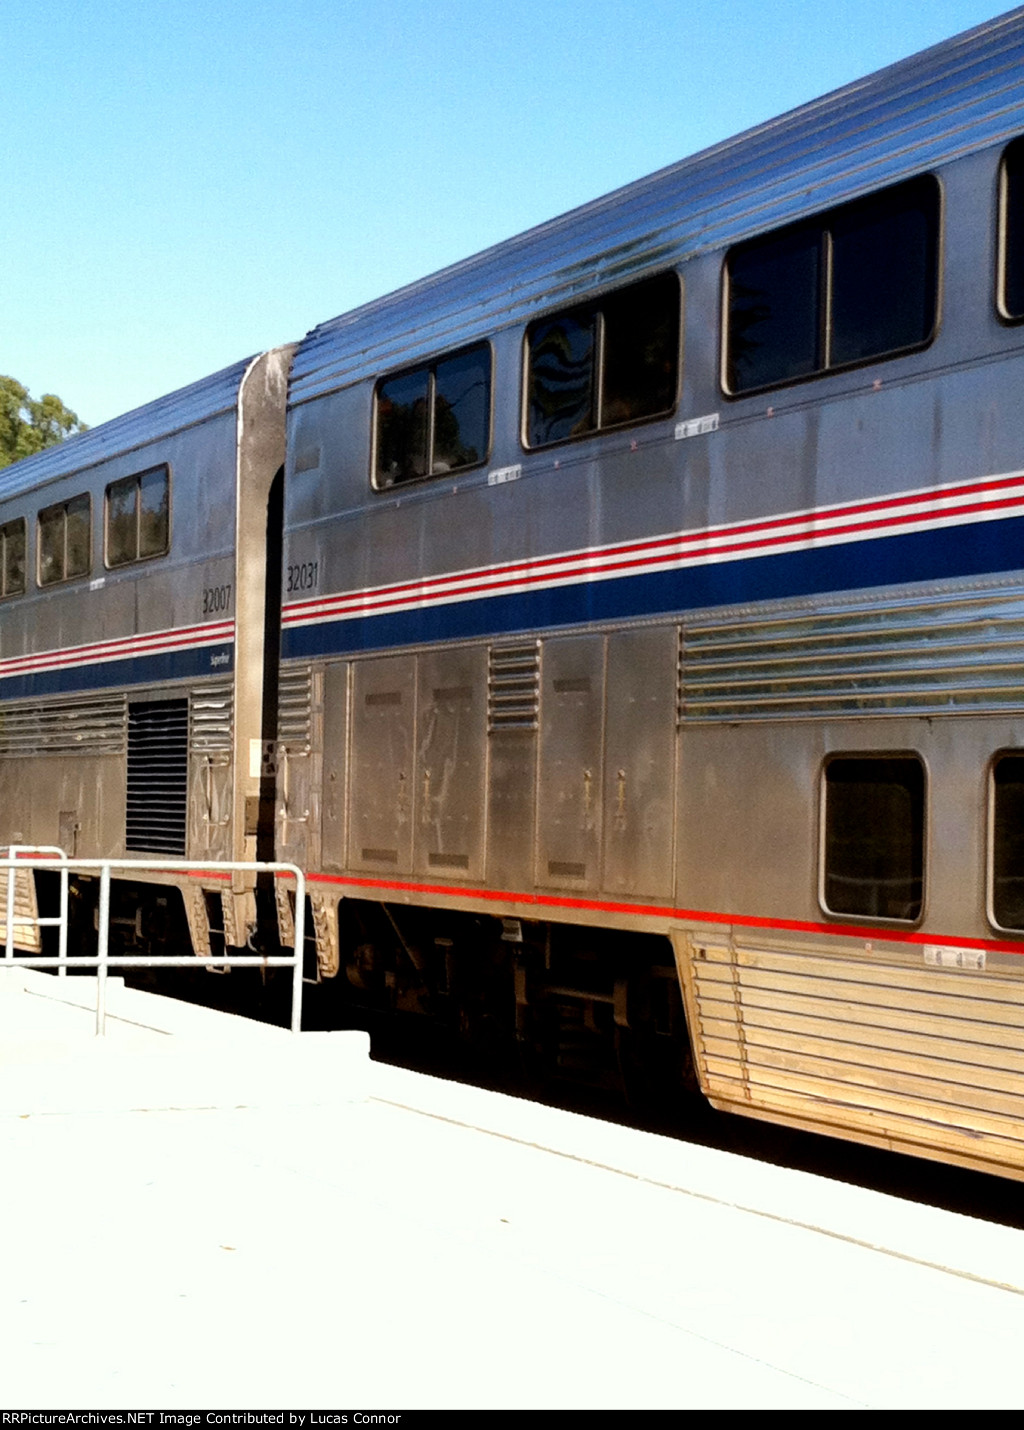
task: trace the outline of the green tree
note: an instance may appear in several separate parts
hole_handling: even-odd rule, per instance
[[[52,393],[33,400],[25,387],[10,376],[0,376],[0,468],[63,441],[68,435],[88,429],[85,424]]]

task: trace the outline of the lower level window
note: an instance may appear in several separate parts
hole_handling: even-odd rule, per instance
[[[991,891],[992,917],[996,926],[1009,930],[1024,930],[1024,754],[1008,754],[997,759],[993,768],[991,831],[992,835],[992,884]]]
[[[830,914],[914,922],[922,912],[925,810],[925,781],[922,763],[914,756],[857,756],[836,756],[825,766],[823,790],[823,857],[822,904]]]

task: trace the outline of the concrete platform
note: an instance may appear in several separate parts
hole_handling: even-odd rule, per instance
[[[1024,1233],[373,1063],[362,1034],[292,1035],[112,985],[108,1041],[93,1039],[90,982],[0,970],[0,1151],[6,1212],[0,1232],[0,1400],[5,1408],[284,1408],[358,1410],[437,1408],[1017,1408],[1024,1400]]]

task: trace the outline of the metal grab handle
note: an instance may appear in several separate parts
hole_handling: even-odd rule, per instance
[[[278,768],[280,775],[281,801],[281,807],[280,811],[282,823],[286,826],[290,824],[304,824],[309,822],[309,809],[308,805],[301,815],[294,815],[290,813],[291,796],[289,775],[291,758],[287,749],[282,746],[279,753]],[[295,758],[308,758],[308,753],[302,753]]]

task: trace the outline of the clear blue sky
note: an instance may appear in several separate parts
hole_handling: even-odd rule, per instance
[[[0,219],[0,367],[39,395],[53,390],[92,425],[280,341],[294,339],[322,321],[1006,10],[1000,0],[633,0],[206,0],[12,0],[4,7],[0,126],[9,167]]]

